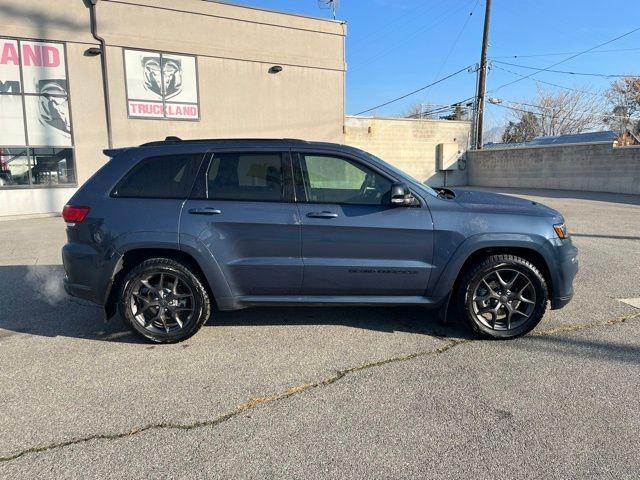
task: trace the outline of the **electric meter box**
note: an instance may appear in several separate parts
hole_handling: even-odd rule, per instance
[[[438,171],[458,170],[458,162],[461,152],[458,143],[441,143],[437,145],[436,159]]]

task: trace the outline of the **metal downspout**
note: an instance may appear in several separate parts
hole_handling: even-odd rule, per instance
[[[103,37],[97,34],[97,29],[96,12],[95,10],[98,0],[89,0],[88,4],[90,12],[90,27],[93,38],[99,42],[101,51],[100,55],[102,76],[103,92],[107,133],[109,148],[113,148],[112,133],[112,129],[109,92],[108,74],[106,56],[106,43]]]

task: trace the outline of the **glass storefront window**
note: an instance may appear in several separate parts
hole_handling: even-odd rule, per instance
[[[73,150],[69,148],[36,148],[30,150],[30,162],[32,183],[35,185],[42,185],[46,184],[51,185],[75,183],[75,172],[74,165]]]
[[[55,185],[76,184],[74,154],[72,148],[0,148],[0,187],[40,185]]]
[[[65,45],[62,43],[0,37],[0,188],[66,185],[76,183],[72,128],[69,103]]]
[[[25,127],[24,123],[22,95],[6,94],[0,94],[0,145],[26,145]],[[0,77],[0,82],[3,80]]]
[[[0,187],[9,186],[24,186],[30,184],[30,172],[28,152],[26,148],[0,148]]]

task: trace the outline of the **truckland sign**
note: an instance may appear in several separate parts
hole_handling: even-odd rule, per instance
[[[67,77],[64,45],[58,43],[0,38],[0,145],[9,146],[71,146],[71,125],[69,109]]]
[[[199,120],[198,92],[196,60],[194,56],[124,49],[124,58],[126,81],[128,116],[135,118],[163,118],[177,120]]]

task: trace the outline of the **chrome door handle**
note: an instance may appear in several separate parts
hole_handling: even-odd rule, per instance
[[[189,209],[188,213],[196,215],[217,215],[222,213],[222,211],[218,209],[215,209],[210,207],[206,207],[204,208],[199,208]]]
[[[316,218],[322,218],[329,219],[338,217],[338,214],[336,213],[331,212],[327,211],[324,211],[320,212],[311,212],[307,214],[307,217]]]

